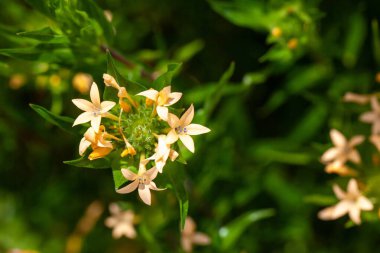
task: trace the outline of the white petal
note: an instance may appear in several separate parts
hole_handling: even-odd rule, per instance
[[[166,138],[166,143],[171,144],[175,143],[178,139],[178,135],[175,130],[176,129],[172,129],[168,134]]]
[[[373,122],[372,129],[372,134],[380,134],[380,118],[378,119],[377,120]]]
[[[210,129],[199,124],[191,124],[187,126],[186,129],[188,135],[198,135],[206,133],[211,131]]]
[[[101,104],[101,113],[105,113],[107,112],[114,107],[116,103],[112,101],[103,101]]]
[[[180,139],[187,149],[193,153],[194,153],[194,143],[192,137],[188,135],[181,135],[183,134],[179,135],[179,137]]]
[[[140,197],[145,204],[150,205],[151,205],[151,197],[150,188],[144,185],[141,187],[139,187],[138,192]]]
[[[174,150],[170,150],[170,152],[169,156],[171,160],[172,161],[173,161],[179,156],[178,152],[177,152]]]
[[[348,213],[351,208],[352,208],[352,204],[349,204],[352,202],[344,201],[345,200],[341,201],[336,205],[335,206],[332,216],[333,219],[335,219],[339,218],[343,216],[347,213]]]
[[[350,141],[349,142],[349,146],[352,147],[356,146],[360,144],[364,141],[365,137],[362,135],[358,135],[353,137],[352,137]]]
[[[117,193],[124,194],[129,193],[133,191],[138,187],[139,183],[139,182],[140,181],[136,180],[126,186],[120,189],[116,190]]]
[[[182,93],[178,92],[174,92],[169,94],[169,99],[165,105],[168,106],[172,105],[179,101],[182,96]]]
[[[157,176],[158,172],[156,168],[157,167],[153,167],[147,171],[146,174],[151,179],[149,180],[154,180]]]
[[[94,117],[93,117],[91,121],[91,125],[93,129],[97,132],[99,131],[99,129],[101,122],[101,116],[99,115]]]
[[[361,210],[357,207],[355,206],[351,206],[353,207],[349,210],[349,216],[352,221],[356,224],[358,225],[361,224],[360,211]]]
[[[85,137],[83,137],[80,142],[79,149],[79,154],[82,156],[87,149],[91,144],[91,142],[87,141]]]
[[[76,119],[73,124],[73,126],[85,123],[91,121],[94,117],[92,112],[83,112],[83,113],[79,115]]]
[[[90,102],[84,99],[72,99],[72,102],[80,109],[84,111],[85,111],[89,112],[94,110],[94,105]]]
[[[361,158],[359,152],[357,150],[353,150],[348,154],[347,159],[353,162],[354,163],[358,164],[361,163]]]
[[[358,205],[360,209],[365,210],[373,210],[374,206],[373,206],[372,202],[365,197],[364,196],[360,196],[357,201],[357,205]]]
[[[148,90],[138,93],[137,95],[146,97],[154,101],[156,101],[158,95],[158,91],[151,89],[149,90]]]
[[[350,179],[349,183],[348,181],[347,189],[347,193],[349,193],[357,196],[361,194],[359,190],[357,181],[354,179]]]
[[[91,88],[90,93],[90,97],[93,104],[96,108],[100,108],[100,98],[99,91],[98,87],[95,82],[93,82]]]
[[[378,101],[376,97],[374,96],[372,97],[371,98],[371,105],[374,111],[379,112],[380,110],[380,106]]]
[[[128,169],[121,169],[121,171],[124,177],[129,180],[132,181],[136,179],[137,177],[137,175]]]
[[[168,119],[167,121],[170,127],[173,129],[179,126],[180,121],[178,117],[176,115],[169,113],[168,115]]]
[[[192,104],[191,105],[188,109],[181,117],[180,121],[180,125],[185,127],[186,126],[190,124],[193,119],[194,115],[194,108]]]
[[[342,199],[346,198],[346,194],[338,185],[334,184],[333,186],[333,190],[338,199]]]
[[[335,146],[340,147],[345,146],[347,143],[346,139],[342,133],[335,129],[332,129],[330,132],[330,136],[332,141]]]
[[[326,151],[325,152],[322,156],[321,159],[322,162],[325,163],[329,162],[337,157],[339,149],[338,149],[334,147],[335,148],[331,148]]]
[[[336,219],[332,217],[334,212],[335,206],[331,206],[333,207],[329,207],[325,208],[318,212],[318,218],[322,220],[331,220]]]
[[[156,109],[158,115],[162,120],[167,121],[168,119],[168,108],[163,106],[157,106]]]

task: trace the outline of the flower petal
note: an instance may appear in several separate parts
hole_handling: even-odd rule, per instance
[[[379,119],[373,122],[372,129],[372,134],[380,134],[380,117]]]
[[[154,180],[157,176],[158,172],[156,168],[157,167],[153,167],[147,171],[146,174],[151,179],[149,180]]]
[[[340,201],[337,205],[336,203],[335,207],[333,211],[332,218],[335,219],[339,218],[343,216],[347,213],[348,213],[352,206],[351,202],[342,200],[344,201]]]
[[[156,184],[152,181],[149,185],[150,189],[157,191],[167,190],[165,189],[167,188],[157,188]]]
[[[129,180],[132,181],[136,179],[137,177],[137,175],[128,169],[121,169],[121,171],[124,177]]]
[[[349,142],[349,146],[352,147],[356,146],[360,144],[364,141],[365,137],[362,135],[358,135],[353,137],[352,137],[350,141]]]
[[[178,135],[176,131],[174,130],[176,129],[172,129],[168,134],[166,138],[166,143],[171,144],[175,143],[178,139]]]
[[[173,129],[179,126],[180,125],[180,121],[178,117],[176,115],[169,113],[168,115],[168,119],[167,121],[170,127]]]
[[[179,135],[179,137],[180,139],[187,149],[193,153],[194,153],[194,143],[192,137],[188,135],[181,135],[183,134]]]
[[[101,122],[101,116],[99,115],[94,117],[93,117],[91,121],[91,125],[93,129],[97,132],[99,131],[99,129]]]
[[[114,107],[116,103],[112,101],[103,101],[101,104],[101,113],[105,113],[107,112]]]
[[[185,224],[183,232],[184,234],[191,235],[195,232],[196,228],[196,224],[193,219],[189,216],[187,218],[186,216]]]
[[[335,129],[332,129],[330,132],[330,136],[332,141],[335,146],[340,147],[345,146],[347,143],[346,139],[342,133]]]
[[[198,232],[193,235],[193,239],[192,240],[194,244],[201,245],[208,245],[212,242],[211,241],[210,237],[205,234],[205,233]]]
[[[138,180],[134,180],[133,182],[124,187],[115,191],[118,193],[123,194],[129,193],[133,191],[139,186],[139,182]]]
[[[79,153],[81,157],[87,149],[91,144],[92,143],[87,140],[85,139],[87,138],[83,137],[80,142],[79,149]]]
[[[151,90],[147,90],[139,93],[137,95],[146,97],[154,101],[156,101],[158,95],[158,91],[157,91],[153,89],[149,89]]]
[[[210,129],[199,124],[191,124],[187,126],[186,129],[188,135],[198,135],[206,133],[211,131]]]
[[[93,81],[90,92],[90,97],[93,104],[96,108],[100,108],[100,99],[99,90],[97,84],[94,82]]]
[[[376,113],[371,111],[370,112],[366,112],[360,115],[359,120],[366,123],[371,123],[375,121],[377,117],[376,118]]]
[[[360,196],[357,200],[357,205],[358,205],[360,209],[365,210],[373,210],[374,207],[371,201],[365,197],[364,196]]]
[[[143,185],[138,188],[138,192],[140,197],[145,204],[150,205],[151,205],[151,197],[150,188],[144,185]]]
[[[334,211],[335,207],[336,206],[333,206],[325,208],[318,212],[318,218],[322,220],[331,220],[336,219],[333,216]]]
[[[339,152],[339,149],[334,147],[332,148],[331,148],[326,151],[325,152],[321,157],[321,161],[324,163],[330,162],[330,161],[335,159],[337,156]]]
[[[185,113],[181,116],[180,123],[179,125],[184,127],[189,125],[193,119],[194,115],[194,107],[192,103],[191,105]]]
[[[336,184],[333,185],[333,190],[338,199],[342,199],[346,198],[346,193]]]
[[[86,123],[92,120],[94,117],[92,112],[84,112],[78,116],[74,122],[73,125],[74,126],[81,124]]]
[[[356,224],[358,225],[361,224],[360,211],[359,207],[353,206],[349,209],[349,216],[352,221]]]
[[[378,100],[374,95],[372,98],[371,96],[371,105],[373,109],[375,112],[379,112],[380,110],[380,106]]]
[[[192,241],[190,237],[188,236],[182,236],[181,240],[181,244],[182,248],[185,252],[192,252],[193,247],[192,245]]]
[[[84,111],[90,112],[94,110],[94,105],[90,102],[84,99],[72,99],[72,101],[76,107],[77,106],[80,109]]]
[[[371,143],[376,147],[379,152],[380,150],[380,135],[371,135],[370,138]]]
[[[347,159],[353,162],[354,163],[358,164],[361,163],[361,158],[359,152],[357,150],[353,150],[348,154]]]
[[[359,190],[357,181],[354,179],[350,179],[349,183],[348,181],[347,189],[347,193],[358,196],[358,195],[362,195],[361,194]]]
[[[168,119],[168,115],[169,111],[167,107],[161,106],[157,106],[156,109],[158,115],[162,120],[167,121]]]
[[[164,105],[168,106],[172,105],[179,101],[182,96],[182,93],[178,92],[174,92],[169,94],[169,98],[166,104]]]

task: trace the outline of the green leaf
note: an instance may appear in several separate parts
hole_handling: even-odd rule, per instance
[[[152,233],[148,226],[144,223],[143,222],[140,226],[139,224],[139,236],[140,234],[146,243],[146,245],[150,252],[155,253],[161,253],[162,251],[160,247],[160,243],[157,242],[156,238]]]
[[[336,198],[332,196],[324,195],[312,194],[314,195],[309,195],[304,198],[304,201],[309,204],[313,204],[321,206],[333,205],[334,204],[338,201],[337,200]]]
[[[175,167],[174,165],[173,167],[173,163],[170,163],[166,165],[165,172],[168,176],[172,186],[175,194],[178,200],[180,213],[180,229],[183,230],[188,212],[189,204],[188,196],[185,188],[184,185],[185,178],[184,167],[179,165],[177,162]]]
[[[51,112],[45,108],[41,106],[33,104],[30,104],[30,107],[35,111],[42,117],[50,123],[57,126],[66,131],[72,133],[77,134],[72,127],[72,125],[74,121],[73,119],[65,116],[62,116],[56,115]]]
[[[23,37],[31,38],[36,40],[41,41],[52,43],[69,43],[69,41],[64,35],[60,34],[58,34],[49,27],[46,27],[41,29],[32,31],[18,32],[17,35]]]
[[[113,58],[111,54],[107,48],[107,73],[113,76],[120,86],[122,86],[126,87],[127,91],[133,93],[138,93],[144,90],[148,89],[143,85],[139,83],[125,78],[121,75],[116,66]],[[113,100],[118,99],[117,96],[117,90],[111,87],[106,87],[105,90],[104,95],[104,99],[109,100]]]
[[[380,66],[380,42],[379,27],[378,23],[376,19],[373,19],[372,22],[372,28],[373,42],[373,46],[374,58],[376,62],[378,67]]]
[[[366,37],[367,29],[367,21],[361,13],[355,12],[349,19],[349,25],[348,23],[349,30],[347,30],[347,34],[344,47],[344,51],[342,57],[342,61],[345,66],[349,68],[354,67],[356,63],[359,56],[360,50],[362,47]]]
[[[203,41],[198,39],[199,40],[195,40],[181,47],[175,54],[173,58],[177,61],[180,62],[185,62],[192,58],[193,56],[203,49],[204,45],[204,43]]]
[[[260,220],[274,216],[275,212],[273,209],[265,209],[261,210],[257,210],[248,212],[242,215],[231,222],[225,226],[221,227],[219,231],[219,235],[221,238],[221,243],[220,248],[224,251],[231,249],[237,242],[239,238],[248,227],[253,223]]]
[[[98,169],[106,169],[111,167],[109,159],[103,158],[93,160],[89,160],[86,156],[83,156],[79,158],[74,160],[64,161],[63,163],[77,167],[87,168]]]
[[[60,4],[61,0],[26,0],[30,5],[36,9],[49,17],[54,18],[55,16],[55,9],[59,7],[59,2]]]
[[[173,76],[174,76],[178,69],[180,68],[181,64],[177,63],[172,63],[167,65],[167,71],[160,76],[153,82],[152,87],[157,90],[160,90],[166,86],[171,85]]]

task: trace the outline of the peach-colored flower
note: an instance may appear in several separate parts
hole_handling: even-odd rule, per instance
[[[150,190],[154,190],[158,191],[163,189],[157,188],[156,184],[152,181],[156,178],[158,172],[155,166],[150,169],[146,171],[146,164],[150,161],[141,156],[138,173],[136,174],[128,169],[121,169],[123,176],[127,179],[133,182],[122,188],[117,190],[118,193],[123,194],[129,193],[133,191],[138,188],[138,192],[140,197],[145,204],[151,205],[151,195]]]
[[[90,94],[91,102],[83,99],[73,99],[72,101],[77,107],[85,112],[79,115],[74,122],[73,126],[91,121],[91,125],[96,132],[98,130],[101,123],[101,118],[110,110],[114,107],[116,103],[112,101],[106,101],[100,102],[100,97],[98,88],[95,82],[91,86]]]
[[[352,139],[348,141],[346,139],[338,130],[332,129],[330,132],[330,137],[332,141],[335,146],[329,149],[322,155],[321,160],[323,163],[338,162],[341,164],[345,164],[347,161],[351,161],[355,163],[360,163],[361,161],[360,155],[355,147],[364,141],[364,136],[360,135],[352,137]]]
[[[151,89],[138,93],[137,95],[143,96],[155,102],[156,106],[156,110],[159,117],[164,120],[167,121],[168,115],[168,109],[167,107],[172,105],[176,103],[181,97],[183,93],[177,92],[171,92],[171,86],[167,86],[162,89],[162,90],[158,92],[157,90]]]
[[[343,98],[344,103],[345,102],[349,102],[356,103],[362,105],[369,103],[371,99],[372,95],[360,94],[353,93],[351,92],[346,92]]]
[[[357,174],[357,172],[344,164],[342,164],[339,162],[334,162],[327,164],[325,168],[325,172],[330,174],[333,173],[337,174],[341,176],[356,176]]]
[[[372,125],[372,133],[373,135],[380,134],[380,106],[378,101],[376,97],[372,97],[371,100],[372,111],[366,112],[361,115],[360,118],[361,121],[367,123],[371,123]]]
[[[197,124],[190,124],[194,116],[194,108],[192,104],[187,111],[182,115],[180,120],[176,115],[169,113],[168,119],[168,123],[172,129],[167,136],[167,142],[172,143],[176,142],[179,138],[186,147],[189,150],[194,153],[194,143],[191,135],[197,135],[206,133],[211,131],[210,129],[201,125]]]
[[[333,220],[341,217],[348,213],[351,220],[356,224],[360,224],[361,222],[360,214],[361,210],[366,211],[373,210],[373,204],[366,197],[362,195],[358,188],[358,184],[355,179],[351,179],[348,184],[347,188],[347,192],[344,192],[338,185],[334,184],[333,186],[333,190],[335,194],[340,201],[339,203],[333,206],[325,208],[318,213],[318,217],[323,220]]]
[[[179,154],[174,150],[170,148],[171,144],[167,143],[167,136],[165,135],[159,135],[158,137],[157,135],[158,141],[158,143],[155,150],[156,153],[150,157],[146,159],[150,160],[154,160],[155,162],[155,166],[157,169],[161,174],[168,158],[170,158],[172,162],[173,161],[177,158]]]
[[[185,226],[181,236],[181,243],[182,247],[185,252],[192,252],[193,248],[193,245],[208,245],[212,242],[211,241],[210,237],[205,234],[200,232],[196,232],[196,225],[195,223],[191,217],[187,217],[185,222]]]
[[[84,136],[81,140],[79,147],[79,155],[80,153],[81,157],[90,145],[94,151],[89,155],[89,159],[92,160],[97,159],[103,157],[107,155],[112,151],[113,147],[112,142],[107,139],[112,139],[119,140],[115,137],[107,133],[104,126],[102,124],[97,132],[91,127],[85,132]]]
[[[380,152],[380,135],[371,135],[369,138],[370,142],[376,147],[379,152]]]
[[[122,211],[120,207],[115,203],[111,203],[109,207],[110,212],[111,214],[112,215],[105,220],[105,225],[110,228],[113,228],[112,236],[117,239],[123,237],[121,236],[125,236],[131,239],[137,238],[136,237],[136,232],[134,227],[135,219],[135,215],[133,211],[132,210]]]

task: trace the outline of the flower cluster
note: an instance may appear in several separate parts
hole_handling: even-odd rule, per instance
[[[335,173],[341,176],[348,176],[352,177],[349,181],[347,187],[347,192],[345,192],[336,184],[333,185],[333,190],[336,196],[341,201],[333,206],[325,208],[318,213],[319,219],[328,220],[336,219],[348,213],[351,220],[356,224],[360,224],[361,220],[360,215],[361,211],[370,211],[374,209],[374,204],[360,191],[359,186],[364,189],[364,184],[354,178],[361,176],[359,172],[350,167],[349,163],[356,166],[363,164],[360,154],[355,147],[363,143],[365,139],[365,135],[358,135],[354,136],[349,140],[340,132],[334,128],[330,132],[330,137],[334,146],[323,153],[320,161],[326,165],[325,170],[328,173]],[[359,120],[365,123],[371,123],[372,127],[371,134],[368,139],[380,152],[380,105],[376,96],[371,94],[367,95],[361,95],[349,92],[345,94],[343,101],[350,102],[362,105],[371,103],[372,111],[365,112],[359,116]]]
[[[72,99],[73,103],[84,112],[78,116],[74,122],[73,126],[90,122],[90,126],[84,134],[79,146],[79,154],[86,157],[90,160],[105,158],[113,160],[119,159],[129,166],[120,168],[123,177],[132,182],[116,191],[122,194],[129,193],[137,189],[140,197],[147,205],[151,205],[151,195],[150,190],[160,190],[153,181],[159,173],[163,173],[165,164],[169,158],[173,162],[179,155],[179,145],[178,140],[191,152],[195,152],[194,142],[191,136],[207,133],[211,130],[201,125],[192,123],[194,115],[194,108],[192,104],[181,116],[177,115],[179,110],[170,107],[181,99],[183,93],[171,91],[171,86],[167,86],[159,91],[152,89],[146,90],[136,94],[129,94],[126,88],[119,85],[113,76],[104,73],[103,78],[107,89],[112,90],[114,95],[108,97],[109,101],[101,101],[98,87],[96,83],[92,83],[90,91],[91,102],[84,99]]]

